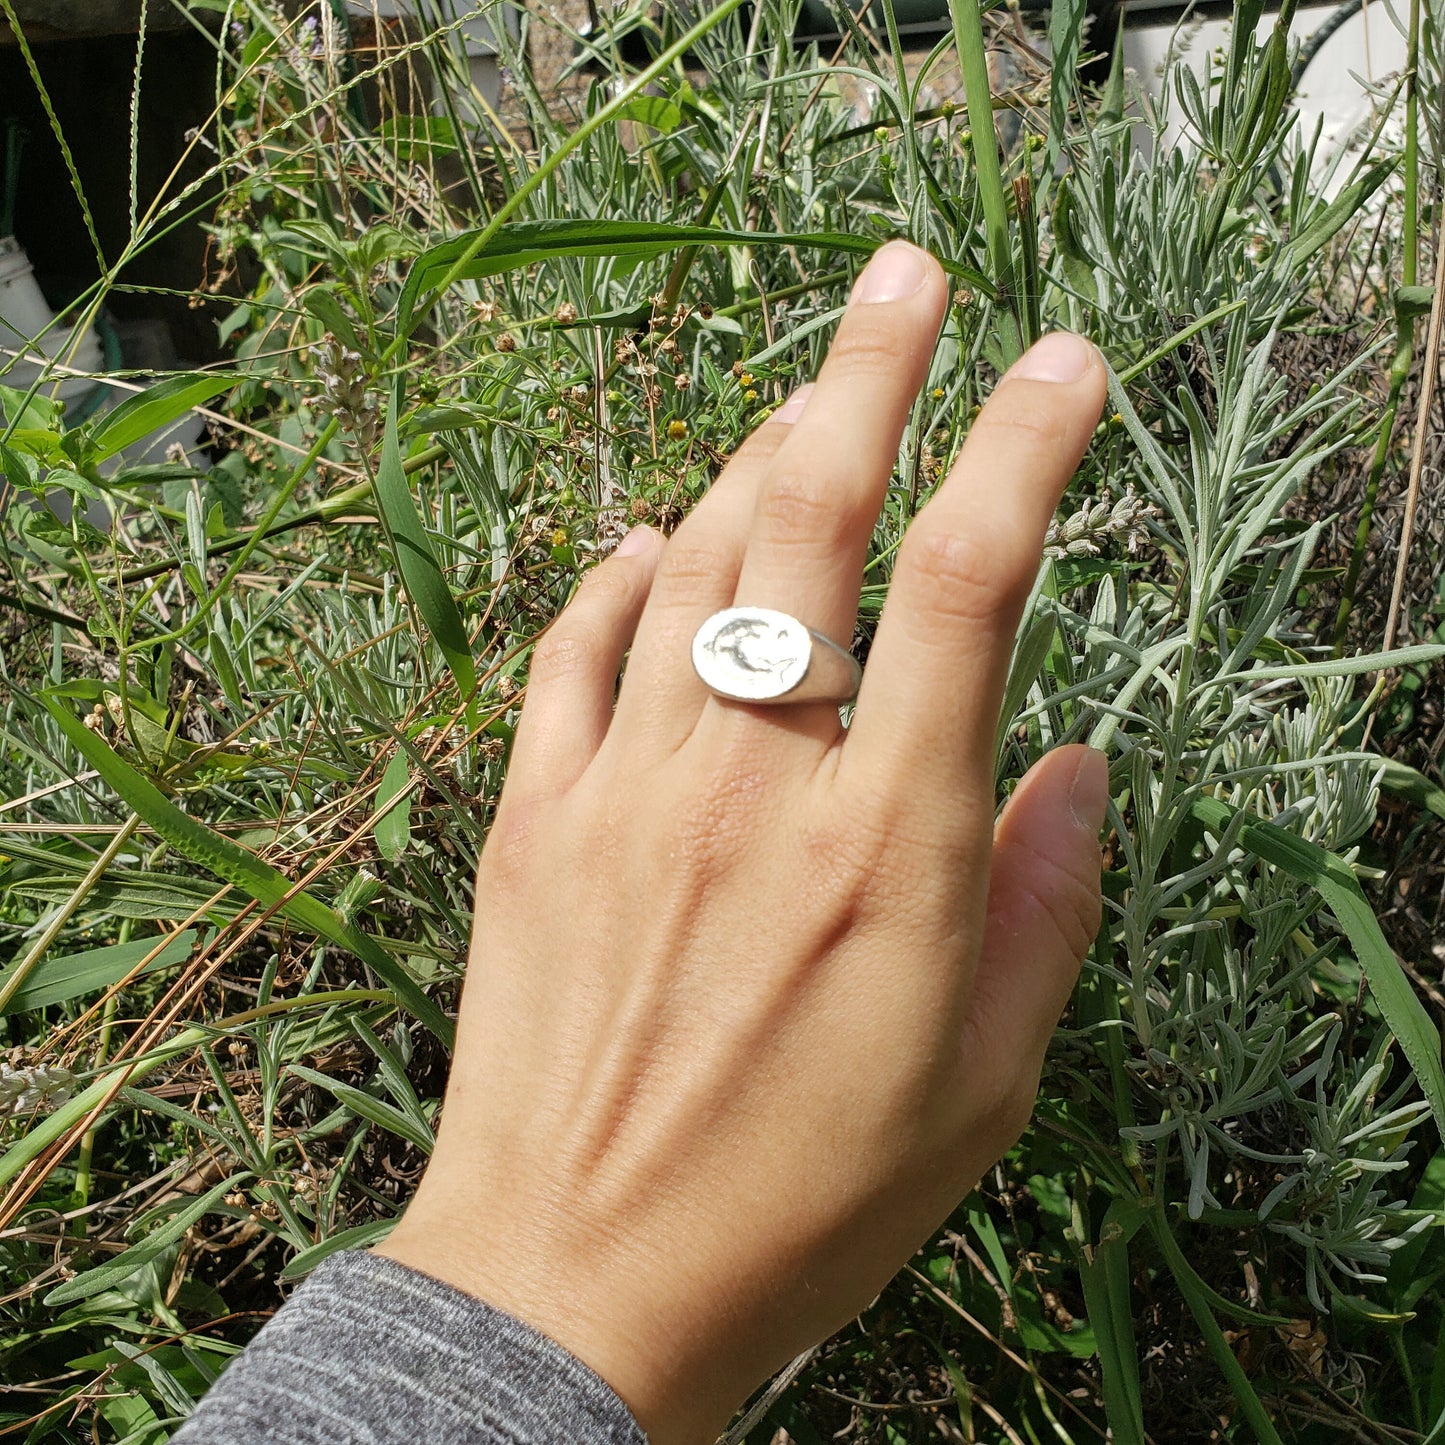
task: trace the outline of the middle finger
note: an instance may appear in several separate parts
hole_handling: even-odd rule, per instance
[[[929,253],[903,240],[881,246],[861,273],[806,410],[773,457],[761,481],[736,594],[736,605],[778,608],[847,648],[852,638],[867,548],[897,457],[900,438],[926,375],[946,302],[947,284],[941,267]]]

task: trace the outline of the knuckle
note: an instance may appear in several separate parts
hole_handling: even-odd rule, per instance
[[[605,651],[602,639],[589,623],[575,617],[558,621],[537,644],[534,650],[529,671],[529,685],[545,684],[587,675],[601,665]]]
[[[846,530],[845,509],[840,506],[836,492],[830,493],[816,473],[795,467],[786,467],[773,472],[761,490],[757,506],[758,521],[772,535],[812,542],[827,546],[841,542]]]
[[[663,552],[658,573],[659,590],[667,600],[686,607],[704,602],[711,603],[716,600],[720,583],[735,576],[738,558],[720,548],[689,539],[680,533],[668,543]]]
[[[1057,408],[1041,400],[1010,391],[1006,396],[1001,393],[997,402],[985,407],[975,424],[974,432],[993,438],[1006,447],[1020,439],[1032,449],[1051,450],[1059,448],[1067,438],[1068,420]]]
[[[849,318],[849,325],[830,350],[827,365],[831,379],[862,379],[875,380],[880,376],[892,378],[897,375],[901,364],[909,359],[913,348],[908,337],[898,324],[890,324],[884,319],[866,319],[855,311]]]
[[[905,536],[900,551],[900,564],[912,570],[924,585],[926,603],[933,612],[964,622],[992,623],[1006,616],[1021,605],[1029,580],[1009,557],[1014,548],[982,531],[960,532],[920,521]]]
[[[840,892],[849,897],[857,897],[870,888],[884,870],[890,855],[889,827],[881,820],[855,816],[842,817],[830,816],[811,822],[804,831],[801,850],[811,877],[820,889]]]
[[[766,421],[754,430],[735,450],[717,486],[726,478],[730,484],[738,471],[750,469],[771,459],[785,442],[791,429],[784,425],[770,425]]]
[[[536,859],[543,809],[541,801],[509,799],[499,810],[488,833],[481,866],[495,881],[523,881],[536,876]]]
[[[601,610],[609,614],[629,609],[635,601],[639,588],[639,580],[636,570],[625,565],[615,566],[609,561],[593,568],[584,576],[576,597],[571,605],[571,609]],[[628,559],[619,559],[625,563]]]

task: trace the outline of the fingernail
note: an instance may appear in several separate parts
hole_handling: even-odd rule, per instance
[[[904,241],[890,241],[878,249],[858,277],[850,299],[850,303],[873,304],[899,300],[913,295],[921,289],[927,277],[924,255],[919,249]]]
[[[1082,756],[1070,790],[1069,805],[1077,825],[1080,829],[1097,836],[1104,824],[1110,793],[1108,760],[1104,752],[1089,747]]]
[[[637,555],[643,552],[649,547],[653,533],[651,529],[645,526],[636,526],[626,534],[616,548],[612,555],[616,557],[624,557]]]
[[[1095,347],[1084,338],[1070,332],[1055,332],[1044,336],[1029,349],[1011,369],[1010,375],[1015,378],[1062,383],[1069,383],[1078,380],[1088,368],[1095,354]]]
[[[807,383],[794,390],[770,416],[768,420],[786,423],[793,423],[800,417],[814,388],[815,383]]]

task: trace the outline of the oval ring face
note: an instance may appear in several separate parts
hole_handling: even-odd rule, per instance
[[[716,693],[741,701],[773,700],[787,695],[805,678],[811,658],[813,643],[806,626],[788,614],[765,608],[735,607],[714,614],[699,628],[692,645],[692,663],[701,680]]]

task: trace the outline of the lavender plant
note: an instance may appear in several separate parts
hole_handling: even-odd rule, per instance
[[[1087,332],[1111,363],[1111,405],[1057,520],[1017,646],[998,746],[1002,793],[1046,748],[1083,739],[1110,752],[1113,784],[1105,924],[1057,1040],[1035,1128],[865,1317],[781,1378],[732,1431],[734,1440],[1393,1440],[1440,1431],[1445,1089],[1433,997],[1415,992],[1368,902],[1382,789],[1404,776],[1377,748],[1387,670],[1432,668],[1444,650],[1428,636],[1384,655],[1378,637],[1336,652],[1341,562],[1325,552],[1335,519],[1309,508],[1322,477],[1365,485],[1390,408],[1381,328],[1340,301],[1348,266],[1385,309],[1399,279],[1354,223],[1405,211],[1439,143],[1417,106],[1403,122],[1416,181],[1386,120],[1409,96],[1386,88],[1373,130],[1328,162],[1290,109],[1295,7],[1256,40],[1261,5],[1239,5],[1231,46],[1198,76],[1176,59],[1151,98],[1116,60],[1106,87],[1083,91],[1067,59],[1100,44],[1075,2],[1052,7],[1052,70],[1018,14],[956,3],[950,36],[909,54],[890,4],[872,31],[838,7],[841,50],[796,45],[799,0],[656,9],[631,0],[585,33],[532,6],[498,29],[510,130],[471,83],[453,42],[475,7],[438,0],[365,52],[329,6],[229,0],[218,31],[213,294],[228,306],[226,372],[168,379],[124,413],[69,428],[34,395],[2,390],[5,472],[32,489],[91,486],[120,503],[111,535],[40,512],[10,547],[0,744],[0,924],[16,958],[0,978],[0,1011],[25,1059],[0,1075],[5,1336],[0,1372],[41,1399],[33,1438],[163,1439],[247,1333],[238,1320],[335,1249],[383,1236],[430,1150],[479,847],[502,779],[533,638],[630,524],[674,526],[791,382],[816,370],[856,267],[882,238],[906,233],[942,259],[957,289],[873,542],[856,645],[865,654],[897,545],[1005,364],[1044,328]],[[217,451],[207,464],[116,465],[133,427],[199,405],[212,412]],[[532,41],[545,23],[576,53],[561,89],[541,75]],[[1416,76],[1438,80],[1432,17],[1414,21]],[[135,247],[188,202],[180,192],[139,213]],[[1296,358],[1328,330],[1332,364],[1304,376]],[[650,64],[623,60],[627,37],[650,46]],[[1189,143],[1162,143],[1177,114]]]

